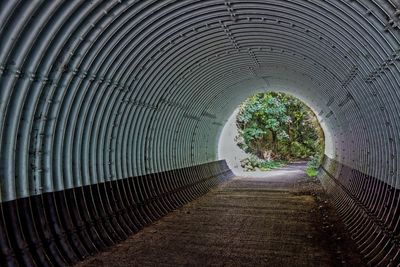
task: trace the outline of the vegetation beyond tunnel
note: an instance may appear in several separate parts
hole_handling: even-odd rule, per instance
[[[260,170],[265,170],[281,165],[280,162],[288,162],[302,160],[309,160],[310,169],[309,173],[313,172],[314,176],[324,154],[324,135],[317,118],[311,109],[304,103],[295,97],[282,93],[268,92],[270,93],[259,93],[249,98],[241,104],[236,120],[239,130],[236,138],[238,146],[251,155],[242,161],[242,165],[247,170],[253,170],[256,168]]]

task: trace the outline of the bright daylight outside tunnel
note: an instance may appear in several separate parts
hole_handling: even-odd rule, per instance
[[[144,261],[135,263],[113,260],[114,266],[201,266],[213,264],[205,260],[223,259],[225,266],[251,265],[256,266],[324,266],[310,260],[318,254],[299,256],[298,249],[308,246],[318,250],[311,225],[294,232],[291,239],[304,234],[307,238],[297,245],[276,236],[271,242],[262,241],[263,234],[254,235],[258,243],[254,253],[261,253],[259,248],[286,241],[282,250],[292,254],[279,254],[248,258],[234,247],[223,247],[224,237],[207,247],[214,255],[210,257],[178,240],[162,247],[166,252],[174,243],[183,260],[169,256],[162,262],[150,262],[148,255],[140,256],[136,245],[153,245],[173,235],[174,230],[163,230],[166,235],[152,242],[140,239],[151,233],[156,237],[165,223],[172,217],[187,218],[228,199],[224,195],[244,183],[254,185],[254,192],[279,192],[264,190],[262,185],[280,186],[262,179],[238,180],[223,159],[218,159],[218,142],[223,126],[240,103],[257,92],[270,90],[289,93],[305,102],[316,114],[325,136],[325,149],[318,176],[348,235],[362,259],[362,264],[374,266],[398,266],[400,262],[400,176],[399,172],[400,126],[400,64],[400,0],[93,0],[68,1],[0,0],[0,7],[0,266],[58,266],[73,265],[114,248],[127,239],[131,247],[125,251]],[[246,229],[245,222],[230,218],[221,228],[212,228],[211,221],[192,225],[191,231],[185,233],[187,224],[172,223],[181,239],[205,226],[220,233],[236,231],[241,245],[251,246],[237,229]],[[278,215],[257,210],[252,216],[266,224]],[[215,201],[182,213],[182,205],[201,205],[210,193]],[[314,217],[301,205],[293,205],[304,218]],[[219,217],[234,209],[231,204],[218,210]],[[280,200],[276,200],[261,201],[259,205],[281,205]],[[312,196],[292,195],[290,199],[308,199],[313,206]],[[243,193],[229,199],[240,206]],[[218,191],[221,184],[228,184],[228,191]],[[213,236],[206,233],[199,242]],[[277,220],[277,225],[284,224],[286,219]],[[274,233],[262,232],[274,238]],[[200,262],[189,258],[197,256]],[[228,228],[236,223],[238,228]]]
[[[218,146],[218,158],[226,160],[228,166],[236,176],[258,175],[265,176],[262,172],[283,167],[292,163],[307,162],[306,174],[311,177],[318,176],[318,170],[324,155],[325,145],[325,137],[324,132],[315,113],[301,100],[287,93],[270,91],[268,92],[259,92],[246,99],[233,113],[227,121],[220,135],[220,140]]]

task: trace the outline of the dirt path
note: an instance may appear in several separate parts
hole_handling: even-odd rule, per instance
[[[343,228],[329,204],[325,199],[318,182],[305,178],[302,164],[295,164],[288,167],[268,173],[265,177],[238,177],[178,210],[171,213],[122,243],[78,265],[81,266],[358,266],[362,265],[359,256],[353,252],[354,248],[350,240],[343,235]]]

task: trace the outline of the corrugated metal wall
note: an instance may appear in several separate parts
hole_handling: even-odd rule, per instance
[[[399,186],[400,106],[400,88],[399,2],[392,0],[314,0],[251,0],[153,1],[149,0],[113,1],[65,1],[3,0],[0,4],[0,158],[1,199],[3,214],[0,233],[3,262],[12,262],[15,258],[31,263],[30,259],[20,259],[33,253],[33,261],[72,263],[93,251],[94,234],[78,234],[75,240],[63,241],[63,231],[85,226],[87,232],[96,214],[81,212],[75,221],[71,219],[76,209],[96,205],[80,194],[93,185],[111,184],[95,197],[102,199],[117,195],[126,204],[110,208],[107,214],[112,214],[120,208],[130,207],[130,198],[147,193],[150,199],[179,188],[190,188],[212,176],[214,182],[231,176],[223,162],[215,162],[218,136],[224,122],[237,105],[250,94],[265,89],[287,91],[301,98],[315,110],[328,137],[323,179],[334,192],[342,189],[367,208],[367,217],[376,212],[376,218],[389,229],[390,236],[398,236],[398,203],[397,190]],[[378,252],[365,251],[375,264],[391,251],[391,258],[398,257],[398,249],[391,245],[394,238],[382,241]],[[61,213],[65,208],[70,214],[62,215],[72,220],[70,225],[61,223]],[[25,210],[32,213],[29,217],[35,230],[24,224]],[[347,168],[352,171],[343,173],[330,170],[333,161],[339,169]],[[80,189],[72,194],[77,207],[67,200],[66,192]],[[167,176],[183,170],[191,170],[178,178]],[[134,181],[129,191],[121,184],[128,180]],[[129,222],[127,217],[117,224],[127,224],[124,234],[128,234]],[[134,177],[157,177],[153,185],[145,179]],[[96,229],[111,234],[114,224],[110,223],[108,230]],[[190,173],[195,170],[198,178],[190,181]],[[369,237],[380,229],[362,232]],[[144,217],[155,211],[141,211]],[[177,185],[168,187],[168,178]],[[35,246],[46,248],[37,253]],[[386,211],[376,208],[387,205]],[[359,179],[351,178],[357,172]],[[378,196],[371,199],[365,194]]]

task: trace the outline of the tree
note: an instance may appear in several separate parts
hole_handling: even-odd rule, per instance
[[[268,160],[279,159],[284,160],[303,159],[323,153],[323,133],[315,115],[303,102],[296,98],[287,94],[270,92],[256,94],[247,99],[240,107],[237,119],[237,124],[239,132],[237,139],[239,146],[248,153],[254,154],[261,159]]]

